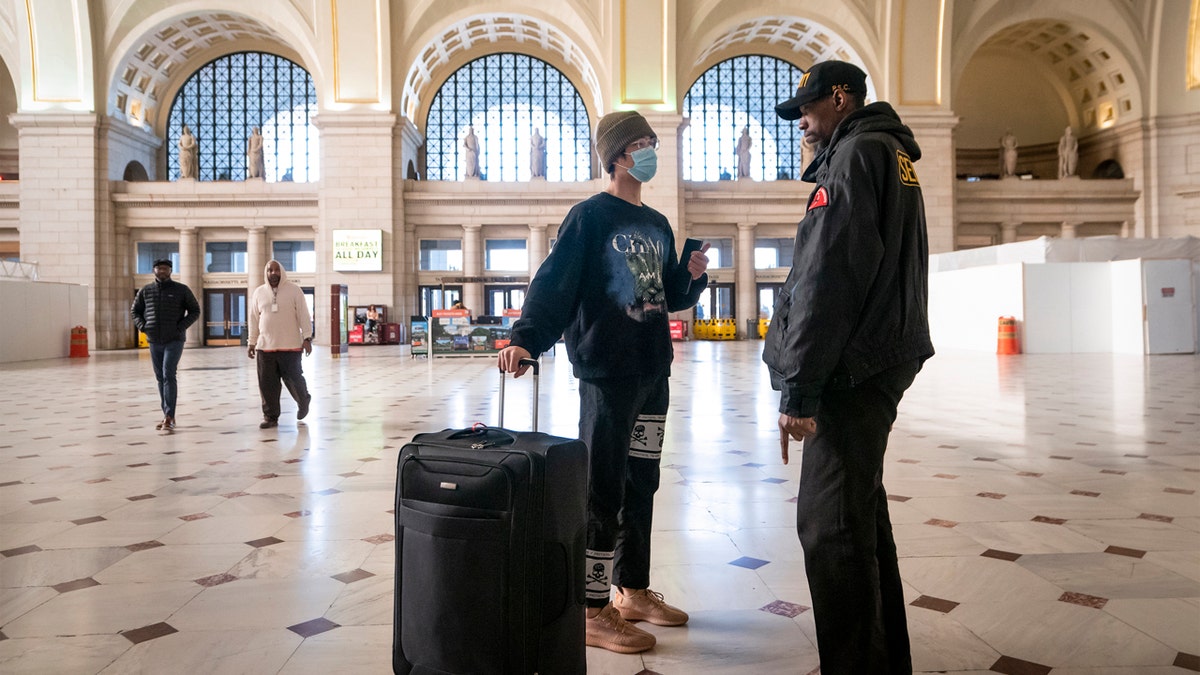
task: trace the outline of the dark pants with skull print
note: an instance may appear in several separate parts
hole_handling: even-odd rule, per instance
[[[579,387],[581,405],[580,436],[589,449],[588,520],[586,566],[586,598],[588,607],[602,607],[610,601],[611,585],[641,590],[649,587],[650,545],[654,495],[659,486],[660,462],[669,396],[668,373],[654,375],[580,380]]]

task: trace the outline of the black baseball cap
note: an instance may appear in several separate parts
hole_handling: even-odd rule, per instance
[[[831,94],[836,89],[854,93],[866,93],[866,73],[855,65],[841,61],[831,60],[814,64],[801,78],[795,96],[776,105],[775,110],[781,119],[790,120],[800,119],[800,107]]]
[[[153,262],[153,267],[164,266],[169,268],[173,268],[172,262],[168,257],[163,259],[158,259]]]

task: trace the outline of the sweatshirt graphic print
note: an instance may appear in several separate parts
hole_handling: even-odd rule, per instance
[[[663,250],[664,243],[662,239],[654,239],[641,232],[634,232],[613,235],[611,242],[612,248],[623,255],[630,276],[613,275],[613,286],[632,280],[631,299],[624,307],[628,316],[640,322],[666,313],[666,296],[663,278]],[[613,296],[619,299],[627,295],[615,287]]]
[[[691,283],[690,275],[677,259],[673,232],[665,217],[648,206],[633,204],[602,192],[574,206],[563,222],[553,249],[532,280],[522,308],[522,317],[513,325],[512,344],[526,348],[535,357],[549,348],[563,336],[576,377],[587,378],[668,372],[673,353],[668,327],[668,314],[692,307],[707,284],[705,275]]]

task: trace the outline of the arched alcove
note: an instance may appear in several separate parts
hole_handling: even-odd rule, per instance
[[[14,83],[6,63],[0,60],[0,177],[11,180],[16,177],[18,170],[18,133],[8,120],[9,115],[16,112],[18,107],[18,98]]]
[[[149,176],[145,167],[139,161],[131,161],[125,167],[122,180],[129,182],[140,182],[149,181]]]

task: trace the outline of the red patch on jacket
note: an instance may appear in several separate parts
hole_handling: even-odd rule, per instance
[[[827,206],[829,203],[829,197],[827,189],[823,186],[821,186],[813,193],[806,211],[810,211],[815,208]]]

